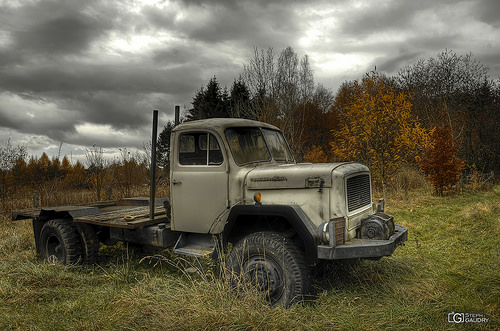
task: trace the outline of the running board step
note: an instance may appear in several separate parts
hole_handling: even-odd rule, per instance
[[[182,233],[176,243],[174,249],[173,248],[174,253],[183,255],[187,256],[200,257],[204,257],[213,254],[215,250],[215,244],[212,235],[208,234],[204,234]]]

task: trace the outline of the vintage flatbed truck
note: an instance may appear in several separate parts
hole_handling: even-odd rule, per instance
[[[150,198],[123,199],[117,202],[78,206],[47,207],[13,212],[13,219],[32,219],[37,252],[47,261],[67,264],[95,262],[100,243],[111,245],[119,241],[148,246],[173,249],[175,253],[189,256],[200,257],[229,251],[226,264],[227,275],[234,286],[253,286],[260,290],[271,303],[287,306],[302,299],[310,290],[310,269],[322,260],[375,259],[391,255],[397,247],[407,241],[407,228],[393,223],[393,217],[384,213],[383,200],[376,206],[372,201],[370,169],[361,164],[349,162],[321,164],[297,164],[282,133],[278,128],[265,123],[240,119],[207,119],[179,124],[172,130],[170,162],[170,198],[156,199],[153,190]]]

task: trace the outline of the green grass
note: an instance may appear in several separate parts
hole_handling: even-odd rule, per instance
[[[389,330],[500,329],[500,185],[492,191],[473,194],[454,195],[442,198],[411,192],[407,198],[389,200],[388,212],[394,215],[397,222],[409,227],[409,239],[406,245],[397,249],[393,256],[376,261],[361,261],[356,264],[324,267],[316,272],[314,280],[315,296],[306,302],[287,309],[267,306],[260,298],[252,294],[236,295],[215,275],[209,261],[188,261],[174,255],[168,250],[152,256],[142,255],[122,245],[101,248],[98,264],[93,266],[57,266],[42,262],[36,254],[29,221],[9,222],[6,214],[0,221],[0,329],[81,330],[105,329],[118,330],[150,329],[155,330],[212,330],[216,329],[231,330],[321,330],[342,329]],[[446,317],[452,312],[482,314],[490,319],[488,324],[449,324]],[[190,263],[201,272],[189,274],[183,271]]]

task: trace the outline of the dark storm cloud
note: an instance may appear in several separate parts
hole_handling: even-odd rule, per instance
[[[435,56],[443,49],[442,46],[445,45],[451,49],[459,45],[449,36],[434,36],[432,39],[419,37],[409,38],[405,44],[399,43],[399,49],[395,49],[390,43],[384,44],[387,48],[393,49],[395,50],[380,57],[374,57],[366,69],[372,70],[376,66],[378,71],[390,74],[397,74],[398,71],[409,65],[415,64],[419,60],[431,56]],[[376,46],[371,50],[375,53],[380,46]],[[428,49],[435,50],[435,53],[429,53]]]
[[[426,22],[419,21],[415,21],[418,15],[427,16],[429,24],[435,19],[434,14],[440,15],[439,19],[444,22],[453,16],[453,9],[460,5],[461,2],[469,2],[471,1],[449,0],[436,1],[432,0],[411,1],[389,0],[385,1],[368,1],[361,3],[351,2],[344,7],[337,13],[340,20],[340,28],[343,35],[351,35],[363,38],[378,33],[391,32],[395,33],[418,27],[426,29]]]
[[[53,55],[62,54],[77,54],[87,49],[91,42],[111,28],[110,24],[97,14],[93,15],[83,11],[91,7],[93,1],[84,1],[80,2],[72,1],[63,2],[49,1],[42,1],[20,7],[2,7],[2,25],[9,25],[13,44],[11,48],[22,54],[29,53],[39,55],[49,54]]]
[[[421,6],[419,1],[414,1],[410,3],[406,2],[387,2],[383,4],[379,2],[370,2],[365,6],[355,7],[354,2],[352,7],[347,7],[338,13],[340,21],[339,28],[344,36],[354,36],[363,38],[376,32],[391,31],[407,26],[414,12],[415,6]]]
[[[23,133],[44,134],[56,139],[64,137],[66,131],[71,131],[75,122],[79,120],[80,114],[61,110],[49,100],[38,97],[25,94],[20,94],[14,95],[10,93],[1,93],[0,97],[10,96],[15,98],[15,101],[9,104],[4,103],[0,104],[0,121],[3,127],[11,128]]]
[[[414,63],[423,55],[419,52],[409,52],[403,51],[398,54],[396,54],[382,58],[376,58],[372,63],[374,67],[376,66],[378,71],[383,72],[387,72],[394,73],[405,67],[409,63]]]
[[[0,123],[2,123],[1,127],[9,128],[17,130],[21,129],[21,126],[22,122],[19,122],[17,118],[12,118],[6,110],[0,105]]]
[[[160,68],[148,63],[130,64],[98,64],[62,63],[58,65],[54,64],[40,67],[32,66],[12,69],[3,73],[3,79],[0,83],[0,88],[15,91],[29,91],[42,93],[59,91],[64,93],[73,92],[116,91],[120,91],[124,93],[134,92],[141,93],[178,93],[190,86],[180,81],[175,81],[171,77],[179,77],[180,73],[189,73],[189,68],[184,67]]]
[[[497,0],[484,0],[479,2],[475,8],[475,12],[478,18],[483,22],[493,26],[494,27],[500,27],[500,2]]]
[[[152,59],[156,64],[161,66],[165,65],[169,66],[173,65],[175,66],[182,65],[193,62],[198,56],[193,51],[192,47],[185,45],[177,45],[177,46],[169,48],[168,47],[155,50],[152,53]]]
[[[117,128],[130,127],[148,123],[149,117],[137,115],[153,107],[160,107],[164,108],[168,105],[156,104],[153,100],[150,105],[143,102],[152,100],[151,94],[164,94],[163,101],[170,95],[181,95],[183,99],[190,97],[192,91],[196,90],[200,85],[192,83],[201,80],[191,68],[179,67],[159,69],[155,66],[146,63],[133,65],[97,65],[63,64],[59,66],[22,68],[2,73],[3,78],[0,82],[0,90],[6,90],[41,97],[70,112],[77,112],[80,117],[73,120],[86,121],[94,123],[108,123]],[[72,125],[66,125],[66,129],[71,129]]]
[[[474,29],[478,28],[470,18],[475,13],[483,13],[488,6],[487,2],[464,0],[466,1],[446,0],[437,2],[428,0],[418,1],[402,1],[391,0],[383,1],[348,2],[343,6],[334,7],[330,14],[335,20],[335,24],[330,25],[327,34],[337,35],[336,43],[331,42],[325,51],[336,53],[346,53],[357,54],[368,59],[364,66],[359,65],[360,71],[358,77],[364,72],[371,70],[376,66],[378,70],[388,74],[395,74],[406,65],[411,65],[420,59],[434,56],[445,49],[451,49],[462,53],[467,52],[469,47],[477,47],[480,39],[488,38],[484,35],[479,35],[472,37]],[[491,6],[492,11],[497,6]],[[371,54],[371,58],[366,57]]]
[[[285,2],[289,5],[283,5],[283,1],[183,1],[182,14],[172,10],[159,11],[155,8],[149,6],[143,10],[143,14],[147,17],[146,21],[158,28],[176,32],[192,41],[214,44],[219,43],[235,42],[236,46],[253,48],[256,44],[262,47],[285,47],[296,40],[300,25],[301,19],[293,9],[292,2]]]
[[[476,54],[475,56],[478,60],[488,68],[490,69],[490,79],[499,80],[500,82],[500,72],[499,53],[495,52],[491,52],[487,51],[478,56]]]
[[[89,21],[80,15],[76,15],[72,17],[59,17],[33,26],[31,31],[19,31],[14,34],[18,49],[22,49],[28,51],[34,51],[46,53],[60,53],[71,54],[78,53],[86,49],[91,41],[98,37],[102,30],[96,27],[96,22]]]
[[[409,50],[410,53],[416,53],[418,48],[423,49],[433,48],[432,43],[437,43],[442,49],[444,39],[451,41],[455,32],[448,29],[440,31],[424,24],[420,20],[432,14],[443,11],[446,5],[445,1],[436,2],[432,1],[396,1],[368,1],[359,6],[351,3],[334,12],[337,23],[332,28],[334,33],[341,37],[340,42],[336,43],[334,50],[344,52],[360,51],[365,53],[382,52],[394,48]],[[434,21],[434,17],[430,17],[429,22]],[[389,56],[394,56],[391,51]]]

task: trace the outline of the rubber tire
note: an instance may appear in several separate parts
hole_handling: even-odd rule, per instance
[[[76,228],[81,242],[83,263],[90,264],[94,264],[97,260],[98,252],[100,247],[100,243],[96,232],[93,226],[85,223],[76,223]]]
[[[278,305],[286,307],[303,300],[305,296],[309,294],[310,286],[310,277],[303,253],[288,239],[278,233],[272,232],[256,232],[242,239],[234,245],[228,257],[227,266],[228,278],[232,288],[242,291],[250,287],[256,289],[265,295],[265,299],[272,305]]]
[[[40,238],[40,249],[41,257],[50,263],[58,263],[67,265],[72,264],[76,264],[82,261],[82,248],[79,236],[75,226],[70,220],[54,219],[46,222],[41,229]]]

